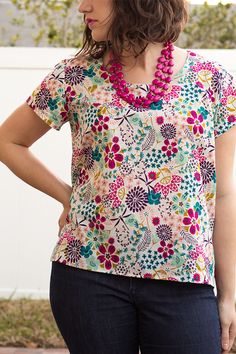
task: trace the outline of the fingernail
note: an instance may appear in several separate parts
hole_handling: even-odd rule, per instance
[[[223,345],[226,350],[228,346],[228,343],[224,343]]]

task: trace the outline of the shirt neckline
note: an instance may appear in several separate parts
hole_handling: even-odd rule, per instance
[[[178,72],[171,76],[172,79],[170,83],[171,83],[177,80],[174,79],[177,79],[183,75],[188,68],[188,64],[189,64],[191,50],[190,49],[186,49],[187,53],[186,58],[184,64]],[[147,86],[151,85],[149,84],[151,83],[131,83],[127,82],[127,86],[133,88],[131,87],[136,88]],[[97,59],[97,63],[96,67],[98,70],[99,73],[101,71],[101,67],[103,64],[103,58],[101,57]],[[101,75],[100,77],[102,78]],[[109,83],[111,84],[110,81]]]

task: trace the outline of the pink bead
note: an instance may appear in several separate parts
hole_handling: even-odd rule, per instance
[[[151,85],[150,88],[151,91],[155,90],[156,86],[155,88],[155,85]]]
[[[164,87],[163,85],[164,90],[168,90],[168,86],[169,88],[168,84],[164,84]]]
[[[171,82],[171,77],[166,77],[165,80],[167,83]]]
[[[170,68],[169,67],[168,72],[169,74],[173,74],[173,70]]]
[[[166,49],[162,49],[161,52],[161,54],[166,55],[168,54],[168,51]]]
[[[170,60],[169,62],[169,66],[174,66],[174,64],[173,60]]]
[[[156,68],[159,69],[163,69],[163,64],[160,63],[156,65]]]
[[[165,58],[164,57],[160,57],[158,60],[159,62],[164,63],[165,63]]]
[[[111,83],[112,82],[116,81],[116,76],[115,75],[111,75],[110,78]]]
[[[121,80],[120,83],[123,87],[124,86],[126,85],[126,81],[125,80]]]
[[[159,77],[163,74],[159,71],[156,71],[155,73],[155,77]]]
[[[168,68],[166,66],[164,69],[163,67],[163,72],[166,73],[168,72]]]
[[[122,72],[118,72],[117,75],[118,77],[122,79],[124,76]]]
[[[134,100],[135,98],[134,94],[129,94],[128,97],[130,100]]]
[[[151,82],[155,85],[157,85],[159,82],[159,80],[155,79]]]
[[[152,99],[153,97],[153,95],[149,92],[147,95],[148,100],[149,99]]]

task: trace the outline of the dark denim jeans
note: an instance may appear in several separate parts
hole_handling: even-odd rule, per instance
[[[137,278],[110,274],[80,269],[62,264],[53,261],[50,282],[50,304],[57,325],[71,354],[139,354],[139,348],[142,354],[221,354],[221,331],[217,299],[212,286],[206,284],[184,283],[172,281]]]

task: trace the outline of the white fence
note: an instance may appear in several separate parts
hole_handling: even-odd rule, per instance
[[[22,181],[9,170],[4,164],[0,163],[0,174],[1,178],[0,189],[1,200],[0,205],[0,246],[0,297],[7,297],[17,298],[25,296],[33,298],[48,298],[49,290],[49,282],[51,263],[49,259],[53,248],[57,240],[58,226],[57,221],[63,209],[60,203]],[[0,98],[1,102],[0,123],[4,121],[19,105],[23,103],[52,67],[61,59],[71,57],[78,50],[73,48],[34,48],[12,47],[0,47]],[[59,132],[52,129],[31,147],[31,151],[54,173],[71,185],[70,176],[71,150],[71,137],[69,124],[65,124]],[[224,64],[232,73],[236,74],[236,50],[201,50],[193,49],[193,51],[199,52]]]

